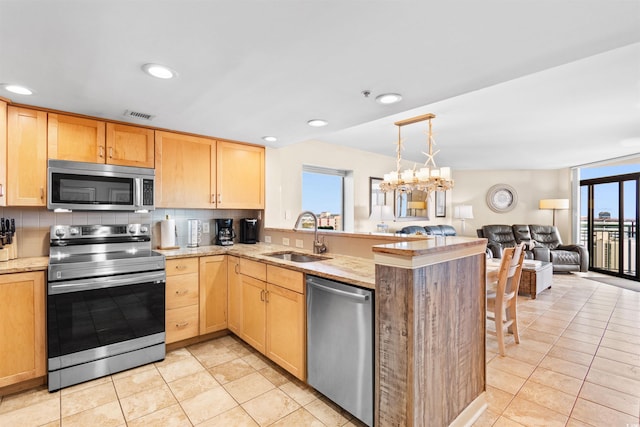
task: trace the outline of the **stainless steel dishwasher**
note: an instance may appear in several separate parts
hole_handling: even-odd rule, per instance
[[[373,372],[374,342],[373,328],[374,312],[373,291],[314,276],[307,275],[307,359],[308,383],[330,399],[369,426],[373,426],[373,408],[374,398],[373,387],[374,377]]]

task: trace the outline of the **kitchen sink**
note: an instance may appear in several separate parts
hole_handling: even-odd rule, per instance
[[[309,254],[291,251],[283,251],[279,252],[276,252],[264,254],[266,256],[267,256],[284,260],[289,261],[302,263],[309,262],[319,261],[331,259],[330,257]]]

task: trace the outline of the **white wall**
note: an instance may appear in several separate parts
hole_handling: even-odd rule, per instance
[[[354,226],[352,231],[375,231],[375,221],[369,221],[369,177],[381,177],[395,167],[395,158],[317,141],[310,141],[279,148],[266,148],[266,189],[265,228],[293,228],[296,217],[301,211],[301,182],[303,165],[308,165],[353,171],[353,194],[351,197],[348,188],[345,192],[345,197],[353,201]]]
[[[538,210],[538,203],[540,199],[560,198],[570,198],[570,169],[559,170],[510,170],[490,171],[454,170],[455,188],[451,191],[453,207],[460,204],[468,204],[473,206],[474,219],[466,221],[466,230],[465,235],[475,236],[477,228],[489,224],[552,224],[553,210]],[[490,210],[486,202],[486,194],[492,186],[500,183],[507,184],[513,187],[518,195],[518,202],[514,209],[506,213],[497,213]],[[556,215],[556,222],[564,243],[570,243],[570,210],[557,210]],[[459,230],[461,221],[452,219],[452,224]]]
[[[432,211],[430,221],[410,222],[399,222],[390,224],[390,230],[397,230],[409,224],[451,224],[460,232],[461,221],[452,218],[454,205],[472,204],[475,218],[467,221],[465,235],[476,236],[475,230],[485,224],[552,224],[552,211],[538,209],[539,200],[545,198],[570,198],[570,169],[552,170],[534,170],[466,171],[453,169],[455,188],[447,193],[447,218],[435,218]],[[375,231],[375,221],[369,221],[369,177],[379,177],[395,168],[395,158],[316,141],[311,141],[280,148],[266,148],[266,190],[265,228],[292,228],[295,220],[301,209],[301,181],[303,164],[353,171],[354,191],[354,231]],[[499,183],[509,184],[516,190],[519,199],[515,209],[507,213],[499,214],[489,210],[485,200],[486,194],[490,187]],[[556,212],[556,224],[559,228],[564,242],[570,243],[570,229],[569,210]],[[406,163],[404,167],[413,167],[413,163]]]

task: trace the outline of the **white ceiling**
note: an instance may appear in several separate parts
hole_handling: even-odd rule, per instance
[[[0,0],[0,83],[19,83],[36,91],[29,97],[0,92],[14,102],[261,144],[263,135],[278,136],[274,148],[315,139],[393,156],[397,130],[392,122],[428,112],[434,113],[435,138],[440,150],[437,163],[461,169],[505,169],[560,168],[640,153],[640,2],[624,0],[466,0],[462,1],[238,0],[227,1],[159,0],[64,1],[60,0]],[[417,124],[403,128],[405,143],[404,159],[423,161],[425,126]],[[178,71],[179,77],[169,82],[143,75],[140,66],[150,62],[163,63]],[[404,99],[391,107],[377,104],[372,98],[383,92],[400,92]],[[155,115],[153,122],[137,122],[121,116],[126,109]],[[327,128],[311,128],[305,123],[314,117],[329,120]],[[368,99],[361,95],[364,89],[373,93]]]

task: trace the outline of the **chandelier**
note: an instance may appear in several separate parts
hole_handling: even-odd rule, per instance
[[[434,152],[433,148],[435,144],[432,132],[432,119],[436,117],[434,114],[427,114],[403,120],[394,123],[398,128],[398,136],[396,152],[397,156],[396,166],[396,170],[384,175],[383,181],[380,185],[380,189],[384,192],[395,191],[399,193],[410,193],[413,191],[421,191],[427,194],[426,198],[434,191],[445,191],[453,188],[454,182],[451,178],[451,171],[449,167],[444,167],[438,168],[435,161],[435,156],[439,151]],[[421,152],[426,155],[427,159],[423,167],[417,170],[415,164],[413,169],[407,169],[401,172],[401,154],[403,141],[401,135],[401,127],[424,121],[428,121],[427,148],[427,152]]]

